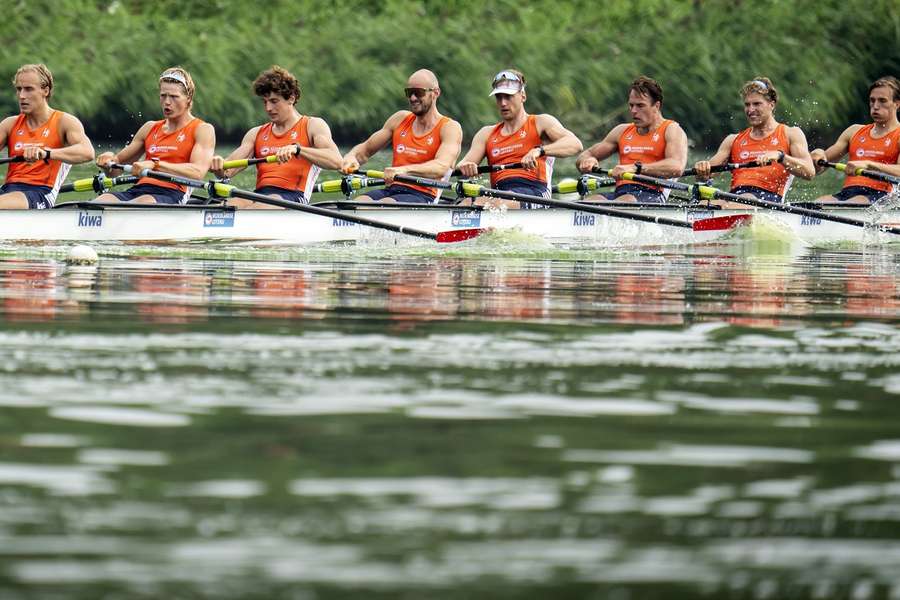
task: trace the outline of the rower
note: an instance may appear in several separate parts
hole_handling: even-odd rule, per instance
[[[656,186],[621,179],[622,174],[628,172],[664,178],[678,177],[682,174],[687,160],[687,137],[678,122],[663,117],[662,112],[663,93],[660,85],[654,80],[645,76],[641,76],[633,81],[629,89],[628,104],[632,122],[618,125],[611,130],[603,140],[581,153],[577,160],[577,168],[584,173],[590,173],[600,162],[618,152],[618,163],[608,174],[617,179],[615,191],[605,194],[606,199],[624,202],[664,202],[669,192]]]
[[[319,173],[323,169],[339,170],[342,158],[332,138],[329,126],[322,118],[302,115],[295,108],[302,94],[297,78],[286,70],[276,65],[261,73],[251,85],[255,94],[260,97],[270,122],[247,131],[240,145],[225,159],[217,155],[212,158],[211,171],[221,178],[234,176],[245,167],[225,169],[224,164],[229,161],[276,155],[276,163],[259,162],[257,166],[256,192],[307,204]],[[231,199],[228,203],[243,208],[281,208],[275,206],[242,199]]]
[[[393,180],[396,175],[409,175],[435,179],[447,179],[459,154],[462,140],[462,130],[459,123],[440,113],[436,105],[441,92],[436,75],[427,69],[415,71],[409,78],[404,92],[411,110],[398,110],[384,123],[383,127],[374,133],[365,141],[352,148],[343,158],[341,169],[344,173],[353,173],[374,154],[391,142],[393,149],[392,165],[384,170],[385,189],[371,191],[357,198],[361,201],[370,200],[392,202],[435,203],[441,190]]]
[[[837,201],[855,203],[875,203],[894,190],[893,184],[854,174],[860,169],[876,171],[896,177],[900,176],[900,123],[897,118],[900,107],[900,81],[892,76],[885,76],[872,83],[869,88],[869,111],[873,122],[868,125],[854,124],[845,129],[836,142],[825,150],[817,148],[811,154],[818,173],[825,169],[818,161],[835,162],[849,152],[845,171],[847,175],[842,189],[837,193],[820,197],[818,201]]]
[[[549,197],[554,157],[571,157],[583,149],[581,141],[570,131],[563,127],[557,118],[548,114],[529,115],[525,110],[526,94],[526,79],[519,70],[507,69],[494,76],[490,96],[494,96],[501,119],[499,123],[481,128],[474,137],[470,148],[457,167],[463,176],[470,177],[477,175],[478,164],[486,157],[490,166],[520,163],[525,167],[495,171],[491,172],[491,187],[506,191]],[[516,201],[488,199],[489,202],[513,208],[519,208],[520,203]],[[532,208],[527,202],[521,208]],[[485,200],[477,200],[478,205]]]
[[[68,113],[51,108],[49,103],[53,90],[53,75],[44,64],[25,64],[18,69],[12,81],[15,88],[20,111],[19,115],[5,118],[0,124],[0,147],[7,146],[10,160],[5,182],[0,188],[0,209],[47,209],[53,206],[60,187],[72,165],[87,162],[94,158],[94,150],[79,119]]]
[[[808,149],[805,135],[800,127],[790,127],[776,121],[774,113],[779,95],[771,80],[765,77],[757,77],[743,85],[740,91],[743,99],[744,111],[750,127],[736,134],[730,134],[723,141],[714,155],[708,160],[697,162],[694,167],[698,179],[706,180],[711,177],[712,167],[727,164],[756,163],[756,167],[735,169],[732,174],[731,193],[781,203],[795,176],[808,180],[815,176],[815,170]]]
[[[191,111],[195,90],[195,86],[191,75],[182,67],[172,67],[164,71],[159,78],[159,98],[164,120],[148,121],[138,130],[128,145],[117,153],[105,152],[97,157],[96,164],[108,174],[121,173],[120,169],[111,168],[110,163],[132,164],[132,173],[137,174],[146,168],[174,175],[196,179],[203,179],[209,169],[215,146],[215,134],[213,126],[192,115]],[[147,204],[184,204],[190,195],[190,187],[143,176],[135,185],[125,191],[103,193],[95,201],[116,202],[132,201]],[[144,152],[144,160],[137,160]]]

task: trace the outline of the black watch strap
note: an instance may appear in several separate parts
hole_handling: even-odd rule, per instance
[[[641,161],[637,161],[633,164],[635,164],[635,173],[637,174],[641,174],[643,169],[643,165]]]

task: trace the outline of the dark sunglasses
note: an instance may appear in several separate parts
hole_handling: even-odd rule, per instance
[[[432,92],[436,88],[405,88],[405,94],[407,98],[413,95],[420,99],[424,97],[428,92]]]

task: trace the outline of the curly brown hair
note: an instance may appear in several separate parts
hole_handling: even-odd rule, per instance
[[[652,78],[641,75],[634,80],[629,88],[629,92],[633,91],[640,95],[644,95],[650,98],[652,103],[659,102],[661,106],[663,100],[663,93],[660,84]]]
[[[252,87],[255,94],[260,97],[264,97],[272,93],[278,94],[288,101],[293,95],[295,104],[300,99],[301,93],[300,87],[297,78],[285,69],[273,64],[271,68],[264,71],[254,80]]]

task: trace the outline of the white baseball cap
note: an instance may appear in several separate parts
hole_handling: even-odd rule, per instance
[[[525,90],[525,85],[520,76],[512,71],[505,70],[500,72],[494,77],[492,85],[492,92],[488,95],[493,96],[497,94],[505,94],[512,95]]]

